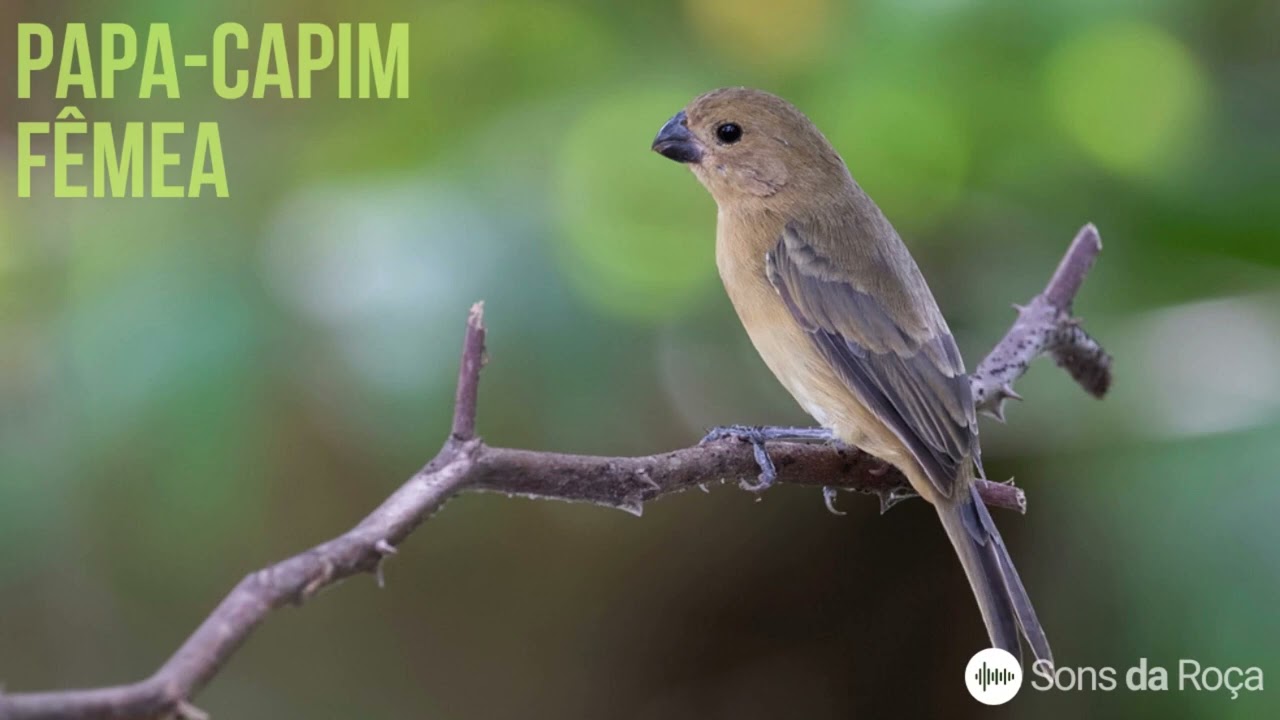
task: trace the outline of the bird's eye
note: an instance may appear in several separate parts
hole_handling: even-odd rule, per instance
[[[722,143],[729,144],[736,143],[742,137],[742,130],[740,126],[734,123],[725,123],[718,126],[716,130],[717,137]]]

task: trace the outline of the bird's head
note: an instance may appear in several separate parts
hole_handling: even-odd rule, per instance
[[[694,99],[663,126],[653,141],[652,149],[668,158],[688,165],[720,206],[833,186],[842,187],[848,173],[840,157],[813,123],[791,104],[769,93],[747,88],[724,88],[706,93]]]

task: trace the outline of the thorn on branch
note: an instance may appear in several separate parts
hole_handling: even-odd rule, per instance
[[[375,580],[378,588],[381,589],[385,588],[384,561],[398,552],[396,548],[389,543],[384,539],[379,539],[374,545],[374,550],[378,553],[379,557],[374,568]]]
[[[999,396],[1003,399],[1005,398],[1020,401],[1024,399],[1020,394],[1015,391],[1010,383],[1005,383],[1000,387]]]
[[[179,701],[173,713],[174,720],[209,720],[209,714],[187,701]]]

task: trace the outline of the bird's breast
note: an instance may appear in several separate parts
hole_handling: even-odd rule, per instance
[[[750,238],[735,236],[733,228],[722,219],[717,240],[717,265],[728,295],[755,348],[768,367],[804,410],[821,425],[829,429],[842,441],[878,455],[883,425],[871,415],[838,375],[806,331],[795,319],[767,277],[764,242],[752,243]],[[742,245],[754,245],[750,251],[742,251]]]

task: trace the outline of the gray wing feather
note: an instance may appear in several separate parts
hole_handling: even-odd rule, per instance
[[[769,278],[792,313],[850,389],[905,443],[939,492],[949,497],[965,465],[974,461],[978,450],[976,418],[968,379],[955,341],[945,329],[922,339],[903,329],[884,305],[846,279],[809,243],[805,243],[801,230],[791,224],[767,259]]]

